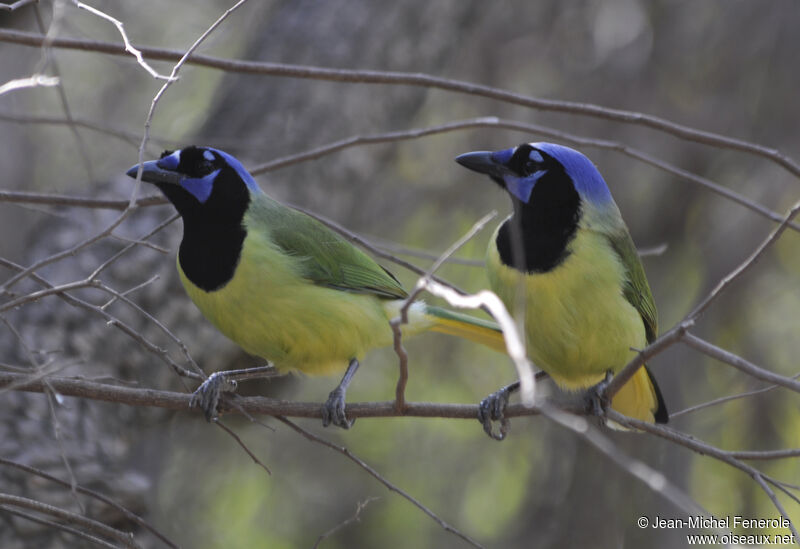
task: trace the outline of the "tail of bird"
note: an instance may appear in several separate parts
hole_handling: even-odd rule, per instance
[[[430,330],[467,339],[486,346],[501,353],[507,353],[502,331],[499,326],[494,322],[434,306],[425,305],[424,311],[425,317],[433,323]]]
[[[647,366],[642,366],[634,375],[614,396],[611,403],[611,407],[618,412],[629,417],[652,423],[667,423],[668,415],[664,401],[658,386]],[[615,423],[612,427],[618,427]]]

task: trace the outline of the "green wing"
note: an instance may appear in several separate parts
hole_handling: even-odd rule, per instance
[[[299,258],[303,276],[316,284],[345,291],[370,294],[380,297],[401,299],[406,297],[407,293],[395,277],[366,254],[320,222],[303,213],[281,204],[262,194],[251,203],[255,220],[262,226],[258,229],[268,231],[274,243],[289,255]]]
[[[627,277],[623,289],[624,296],[637,310],[643,319],[648,343],[652,342],[657,337],[657,313],[653,297],[643,268],[636,249],[628,230],[624,227],[612,234],[608,235],[609,242],[620,258],[626,270]]]

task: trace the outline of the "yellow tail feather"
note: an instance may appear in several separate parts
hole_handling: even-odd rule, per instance
[[[613,397],[611,407],[618,412],[629,417],[652,423],[656,423],[656,414],[663,405],[647,369],[643,365],[634,375]],[[662,414],[666,415],[665,409]]]
[[[501,353],[507,353],[502,331],[493,322],[461,314],[437,307],[426,306],[425,312],[427,318],[434,322],[430,330],[466,339],[486,346]]]

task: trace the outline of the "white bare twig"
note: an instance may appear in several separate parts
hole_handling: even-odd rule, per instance
[[[13,91],[26,88],[45,87],[49,87],[58,86],[60,82],[59,78],[46,76],[42,74],[34,74],[29,77],[11,80],[0,86],[0,95]]]
[[[140,50],[134,47],[131,43],[125,30],[122,22],[106,13],[77,0],[73,3],[79,8],[89,12],[96,16],[111,22],[117,29],[123,40],[125,46],[125,50],[132,54],[136,59],[138,64],[148,72],[152,76],[157,79],[171,81],[175,76],[164,75],[160,74],[145,61]]]
[[[530,407],[534,406],[535,378],[532,364],[526,355],[525,345],[520,335],[515,322],[498,296],[489,290],[484,290],[471,295],[462,295],[447,287],[435,281],[423,278],[418,282],[417,286],[434,295],[444,299],[452,306],[459,308],[475,309],[486,308],[502,329],[507,351],[515,366],[520,383],[520,390],[521,402],[526,406]]]

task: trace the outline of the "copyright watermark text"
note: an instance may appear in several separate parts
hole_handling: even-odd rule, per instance
[[[714,517],[698,515],[679,518],[671,518],[640,516],[636,521],[638,527],[642,529],[648,528],[669,530],[682,529],[717,530],[728,530],[736,529],[741,531],[756,530],[760,532],[748,533],[687,534],[687,541],[689,545],[736,545],[747,546],[786,545],[795,544],[796,540],[793,534],[789,532],[790,522],[785,517],[767,518],[748,518],[740,516]],[[781,529],[786,530],[787,534],[775,533],[762,533],[766,529],[777,530]]]

